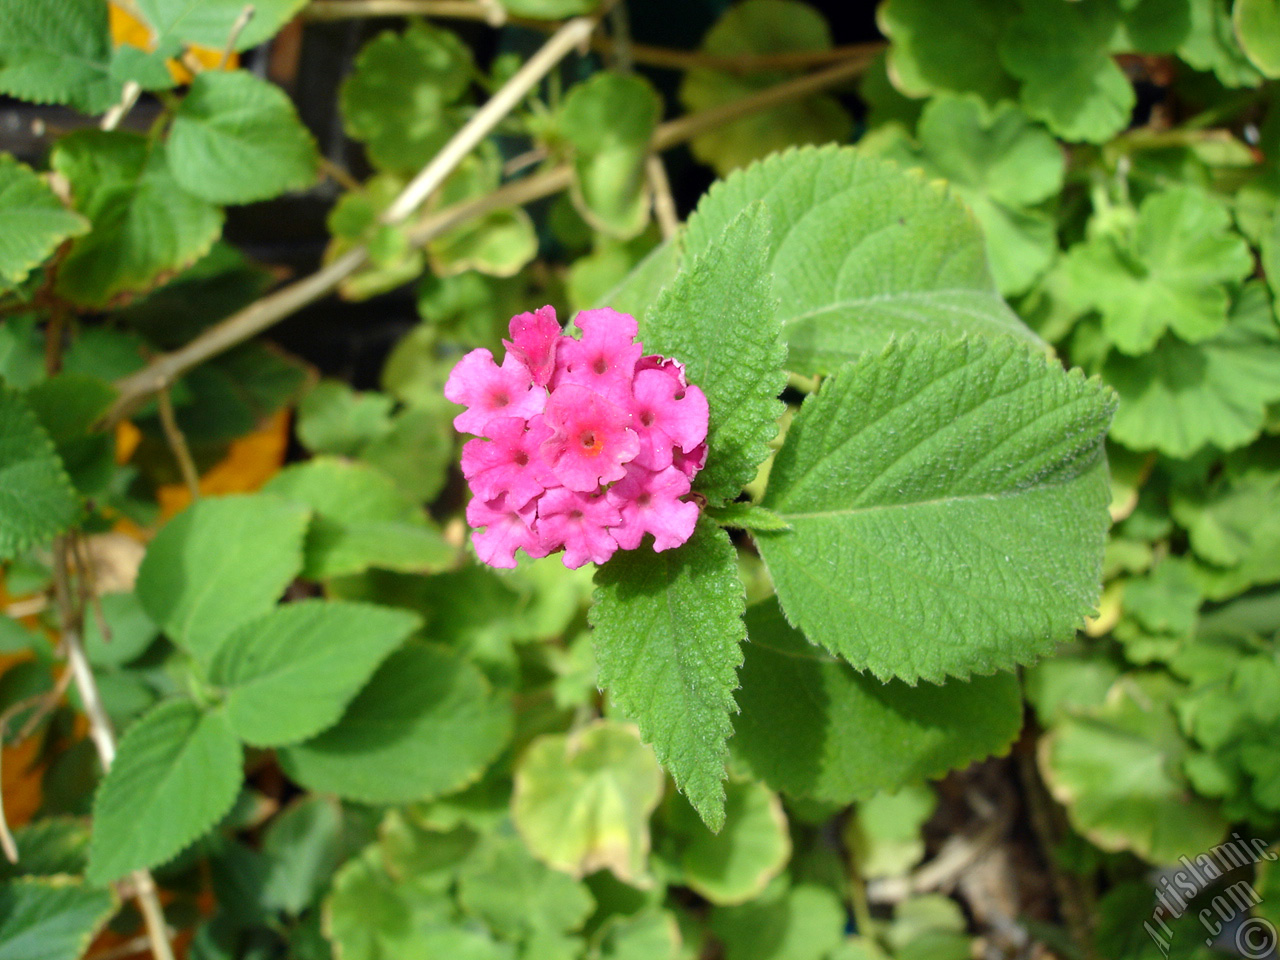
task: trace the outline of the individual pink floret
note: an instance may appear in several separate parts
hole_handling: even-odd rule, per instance
[[[534,384],[539,387],[549,386],[554,372],[557,346],[561,339],[561,329],[557,320],[554,308],[549,305],[532,312],[516,315],[510,322],[509,331],[512,339],[503,341],[504,345],[528,370]]]
[[[461,462],[462,471],[475,495],[482,500],[495,500],[505,494],[507,504],[516,509],[522,508],[547,488],[557,484],[554,475],[541,459],[539,447],[546,437],[546,431],[532,428],[529,421],[516,417],[499,417],[490,421],[486,430],[487,439],[470,440],[463,446]],[[538,416],[537,425],[543,422]]]
[[[618,545],[610,531],[622,521],[618,508],[607,495],[586,494],[563,488],[557,488],[547,492],[539,501],[537,525],[543,548],[549,552],[564,547],[563,561],[566,567],[574,570],[588,562],[603,563],[611,557]]]
[[[514,356],[507,354],[501,367],[495,364],[490,350],[480,348],[467,353],[452,370],[445,384],[444,393],[448,400],[469,407],[466,411],[454,418],[454,427],[460,432],[482,435],[490,421],[498,417],[516,417],[529,418],[540,414],[546,402],[546,393],[533,385],[529,372]]]
[[[532,502],[519,509],[510,508],[504,496],[488,502],[477,497],[470,502],[466,512],[467,522],[477,531],[471,537],[479,559],[490,566],[510,569],[516,567],[515,550],[522,549],[533,558],[546,556],[548,552],[533,527],[536,505]]]
[[[637,372],[633,384],[633,401],[631,407],[634,426],[641,439],[641,448],[636,460],[640,465],[659,471],[672,463],[673,447],[685,453],[692,449],[707,436],[709,409],[705,396],[699,388],[685,385],[682,377],[667,369],[648,369]]]
[[[622,523],[611,531],[619,546],[628,550],[638,548],[646,532],[654,535],[654,549],[659,552],[679,546],[688,540],[696,524],[699,511],[697,504],[679,499],[690,492],[690,480],[678,469],[672,466],[657,472],[632,465],[626,477],[609,489],[607,496],[619,510]]]
[[[557,355],[557,371],[555,384],[577,384],[600,394],[622,405],[629,399],[632,377],[643,352],[642,346],[634,341],[637,331],[636,321],[631,316],[606,308],[579,312],[574,322],[583,332],[581,339],[564,338]]]
[[[705,442],[699,444],[688,453],[684,453],[678,449],[674,450],[672,465],[691,479],[705,466],[707,455],[707,446]]]
[[[631,415],[588,388],[572,384],[563,384],[553,391],[545,407],[544,420],[554,433],[541,446],[542,456],[564,487],[581,492],[592,492],[601,484],[621,479],[625,472],[625,464],[634,459],[639,449],[639,441],[634,430],[630,429]]]

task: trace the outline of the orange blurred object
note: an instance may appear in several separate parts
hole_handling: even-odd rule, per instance
[[[116,46],[129,46],[145,51],[154,50],[157,44],[151,27],[121,0],[114,0],[109,5],[109,20],[112,39]],[[223,58],[223,51],[195,45],[187,47],[182,60],[170,58],[166,64],[175,82],[181,85],[190,83],[194,75],[185,63],[188,59],[201,69],[216,69]],[[232,70],[239,66],[238,54],[232,53],[228,58],[225,69]]]
[[[289,438],[289,411],[280,409],[259,429],[232,442],[226,457],[207,471],[199,480],[199,490],[204,497],[235,493],[258,491],[283,466]],[[157,489],[157,500],[161,509],[162,518],[166,520],[191,503],[190,490],[183,484],[166,484]]]

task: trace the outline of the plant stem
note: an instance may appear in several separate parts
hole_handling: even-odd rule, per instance
[[[109,770],[116,754],[115,736],[100,695],[82,643],[81,628],[82,610],[78,609],[70,584],[73,550],[68,535],[56,538],[54,546],[54,586],[59,615],[62,646],[90,726],[89,731],[105,772]],[[130,877],[136,899],[144,919],[153,956],[158,960],[175,960],[154,881],[149,872],[144,869],[133,872]]]
[[[368,249],[359,245],[312,275],[281,288],[223,320],[177,350],[155,357],[146,367],[115,382],[119,397],[103,421],[111,426],[133,413],[146,399],[199,364],[255,336],[302,307],[326,295],[368,261]],[[666,150],[705,131],[833,85],[861,73],[864,63],[850,62],[780,84],[729,104],[680,118],[658,126],[651,145],[654,151]],[[506,185],[491,194],[427,214],[408,230],[410,242],[419,247],[455,226],[495,210],[509,208],[549,196],[567,188],[572,181],[572,169],[563,164]]]
[[[140,85],[133,81],[129,81],[124,85],[120,101],[109,109],[100,122],[100,129],[106,131],[114,130],[123,118],[137,101],[142,91]]]
[[[440,186],[449,175],[524,98],[532,88],[572,50],[587,39],[596,26],[596,18],[584,17],[568,21],[521,67],[449,141],[403,190],[382,216],[382,223],[393,224],[403,223]]]
[[[186,439],[176,421],[170,390],[167,385],[158,391],[158,406],[162,428],[193,502],[200,498],[199,483],[199,475],[190,452]]]
[[[653,198],[654,213],[664,240],[673,238],[679,230],[680,223],[667,173],[660,155],[655,152],[649,155],[646,161],[646,175]]]

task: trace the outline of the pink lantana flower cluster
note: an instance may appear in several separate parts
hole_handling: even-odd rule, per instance
[[[581,338],[562,332],[551,306],[513,317],[505,356],[499,366],[488,349],[472,350],[457,363],[445,385],[445,397],[468,408],[453,420],[458,431],[478,436],[463,446],[462,470],[474,495],[466,511],[478,557],[490,566],[512,568],[519,548],[535,559],[563,549],[567,568],[607,561],[617,549],[637,549],[648,532],[657,552],[680,546],[691,536],[697,520],[698,505],[688,500],[692,479],[705,462],[709,404],[701,390],[687,382],[683,365],[673,359],[644,355],[634,318],[607,308],[581,311],[575,319]]]

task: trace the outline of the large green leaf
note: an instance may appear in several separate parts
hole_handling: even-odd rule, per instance
[[[398,803],[427,799],[458,790],[474,781],[506,745],[512,729],[511,705],[491,690],[481,671],[446,648],[414,643],[391,655],[350,705],[338,724],[310,741],[280,751],[280,760],[289,776],[311,790],[331,792],[363,803]]]
[[[121,740],[115,760],[96,793],[87,877],[92,883],[107,883],[138,869],[155,866],[169,860],[213,826],[232,806],[241,786],[242,749],[223,711],[203,711],[191,701],[177,699],[163,702],[134,724]]]
[[[136,134],[120,132],[80,131],[59,140],[52,154],[52,166],[69,180],[76,209],[92,221],[92,231],[74,241],[58,272],[58,291],[71,301],[86,307],[102,307],[123,296],[145,292],[177,271],[195,262],[209,250],[221,231],[222,213],[216,206],[185,192],[172,177],[164,144]]]
[[[758,544],[788,618],[811,639],[876,676],[939,681],[1029,663],[1074,633],[1097,600],[1109,494],[1102,440],[1114,404],[1106,389],[1015,341],[932,337],[899,342],[838,372],[804,403],[773,466],[763,503],[793,526],[790,532],[759,535]]]
[[[321,457],[283,470],[266,485],[264,491],[313,510],[315,515],[306,539],[303,575],[314,579],[357,573],[372,567],[413,572],[432,572],[442,570],[456,562],[458,552],[444,541],[438,529],[426,519],[421,509],[388,477],[369,464],[342,460],[334,457]]]
[[[1097,309],[1102,315],[1105,335],[1118,349],[1128,354],[1142,354],[1152,349],[1167,328],[1188,341],[1200,341],[1214,336],[1226,325],[1230,298],[1227,285],[1241,281],[1253,270],[1253,258],[1244,239],[1232,231],[1226,207],[1199,188],[1185,186],[1150,194],[1142,203],[1130,235],[1100,234],[1073,248],[1063,264],[1079,307]]]
[[[1263,78],[1242,49],[1236,37],[1228,0],[1189,0],[1191,28],[1188,36],[1177,51],[1181,58],[1198,70],[1212,70],[1217,79],[1227,87],[1259,86]]]
[[[6,386],[0,384],[0,559],[8,559],[35,544],[49,539],[66,529],[75,518],[78,510],[78,500],[50,438],[20,394]]]
[[[710,828],[717,831],[724,821],[724,780],[737,668],[742,656],[744,589],[738,577],[736,553],[726,534],[703,516],[689,541],[680,547],[660,554],[642,550],[622,552],[596,571],[597,598],[590,614],[600,682],[626,715],[638,721],[642,734]]]
[[[26,878],[0,884],[0,960],[78,960],[83,956],[94,936],[116,910],[119,903],[113,891],[92,888],[67,875],[43,878]]]
[[[7,0],[0,7],[0,92],[30,102],[65,104],[83,112],[93,114],[105,110],[120,94],[122,84],[110,76],[111,43],[106,5],[95,0]]]
[[[778,317],[789,346],[788,368],[806,374],[825,372],[904,333],[936,331],[954,338],[964,333],[1036,339],[1000,298],[988,267],[984,239],[976,221],[959,200],[939,187],[886,161],[866,157],[851,148],[805,148],[769,158],[712,186],[689,222],[686,238],[687,256],[695,257],[714,244],[737,213],[758,200],[766,209],[770,226],[769,264]]]
[[[116,398],[116,392],[107,381],[80,373],[65,370],[28,389],[25,398],[53,442],[58,456],[77,490],[86,497],[100,494],[111,480],[116,470],[114,436],[96,426]]]
[[[465,910],[479,917],[500,936],[516,939],[538,932],[561,933],[579,929],[595,909],[594,900],[584,884],[534,858],[522,841],[508,829],[491,834],[477,852],[470,857],[459,873],[458,900]]]
[[[210,661],[209,680],[226,689],[226,717],[238,736],[252,745],[270,747],[299,742],[331,726],[386,656],[420,624],[420,619],[409,612],[366,604],[316,600],[287,604],[242,625],[228,636]]]
[[[1103,374],[1120,398],[1111,435],[1135,451],[1155,449],[1172,457],[1188,457],[1210,444],[1221,450],[1230,450],[1255,440],[1265,425],[1268,405],[1280,399],[1280,337],[1266,288],[1260,281],[1251,281],[1240,290],[1225,328],[1210,339],[1190,344],[1168,333],[1147,353],[1133,358],[1113,351],[1104,363]]]
[[[762,208],[755,205],[736,217],[718,238],[683,268],[647,314],[639,333],[647,351],[673,357],[686,364],[688,379],[705,393],[709,402],[708,455],[706,466],[695,479],[695,488],[714,502],[733,499],[755,475],[777,431],[776,423],[784,408],[778,397],[787,382],[783,368],[786,352],[774,312],[767,265],[768,235]]]
[[[1273,78],[1280,77],[1280,5],[1274,0],[1237,0],[1233,7],[1233,22],[1240,45],[1251,60],[1266,77]]]
[[[154,30],[158,40],[162,42],[178,41],[219,50],[227,48],[233,29],[247,5],[239,0],[136,0],[138,10]],[[304,4],[307,0],[254,0],[253,14],[236,38],[234,49],[242,51],[262,44],[283,27]]]
[[[605,71],[572,88],[562,105],[558,121],[559,132],[573,147],[575,175],[573,198],[584,218],[599,230],[621,238],[633,237],[645,228],[649,219],[649,192],[646,185],[645,163],[649,153],[649,141],[662,112],[661,99],[648,81],[636,75]]]
[[[305,508],[266,494],[200,500],[170,521],[151,542],[138,574],[137,594],[149,616],[174,640],[206,664],[229,632],[272,609],[287,585],[302,571],[304,535],[310,514]]]
[[[31,169],[15,160],[11,155],[0,155],[0,291],[21,283],[31,270],[47,259],[64,240],[88,231],[90,225],[83,217],[66,208],[54,193]]]
[[[299,119],[293,105],[281,89],[247,72],[206,71],[197,75],[174,115],[168,145],[168,159],[174,180],[190,194],[218,204],[239,204],[268,199],[287,191],[304,189],[316,179],[319,157],[314,140]]]
[[[695,156],[723,175],[777,150],[801,144],[847,141],[854,128],[850,117],[838,100],[827,94],[815,95],[721,125],[692,138],[691,148]],[[716,56],[754,55],[830,49],[832,42],[827,22],[811,5],[793,0],[746,0],[729,8],[708,33],[702,44],[703,52]],[[679,91],[680,100],[690,112],[709,110],[737,101],[783,82],[789,75],[779,71],[757,71],[746,74],[703,68],[689,69]]]
[[[1022,725],[1021,697],[1016,677],[1006,673],[937,685],[923,683],[912,686],[900,681],[881,682],[824,653],[786,623],[775,601],[753,606],[747,613],[748,638],[738,697],[742,709],[731,744],[735,760],[771,786],[792,795],[841,804],[933,777],[1008,748]]]
[[[648,881],[649,819],[661,797],[666,780],[651,750],[642,743],[634,726],[601,720],[579,731],[541,736],[527,747],[516,769],[512,809],[515,824],[534,854],[551,866],[580,877],[606,867],[622,882],[637,885]]]

